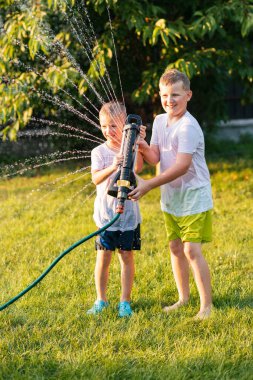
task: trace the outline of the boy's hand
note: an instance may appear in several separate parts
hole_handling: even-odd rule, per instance
[[[141,125],[140,128],[140,136],[137,143],[138,145],[138,150],[141,154],[142,153],[142,149],[143,149],[148,146],[147,142],[145,141],[146,133],[146,126]]]
[[[148,143],[143,139],[141,137],[138,142],[138,150],[140,153],[144,153],[143,152],[146,148],[150,148],[149,147]]]
[[[145,139],[146,135],[146,126],[141,125],[140,128],[140,139]]]
[[[138,183],[137,187],[128,194],[128,198],[132,200],[132,201],[136,201],[138,200],[149,191],[151,190],[150,183],[149,185],[149,180],[144,180],[138,176],[136,176],[138,181]]]

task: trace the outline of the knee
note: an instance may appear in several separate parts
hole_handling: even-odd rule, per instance
[[[120,250],[119,253],[119,258],[121,263],[125,265],[128,265],[133,262],[133,252],[131,251],[126,251]]]
[[[182,242],[181,241],[173,240],[175,241],[170,241],[169,246],[171,254],[172,255],[178,257],[182,257],[184,255]]]
[[[184,247],[184,253],[186,257],[188,260],[189,261],[193,261],[199,258],[200,257],[200,253],[198,249],[196,249],[196,247],[189,245]]]

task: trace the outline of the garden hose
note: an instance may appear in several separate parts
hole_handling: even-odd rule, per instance
[[[6,308],[15,302],[29,291],[41,281],[53,268],[63,257],[69,253],[74,249],[80,245],[88,240],[104,231],[117,221],[120,216],[120,213],[117,213],[112,220],[105,225],[105,226],[90,234],[81,239],[62,252],[50,265],[39,277],[26,288],[14,297],[4,304],[0,306],[0,311],[4,310]]]
[[[116,214],[112,220],[108,222],[105,226],[81,239],[62,252],[40,276],[26,288],[17,295],[4,304],[0,306],[0,311],[2,311],[20,298],[29,291],[41,281],[53,268],[62,258],[78,246],[88,240],[104,231],[117,221],[120,216],[124,211],[124,205],[127,198],[128,200],[128,194],[131,190],[131,188],[136,186],[135,176],[133,170],[136,154],[136,146],[137,138],[140,132],[140,127],[142,123],[140,116],[132,114],[129,114],[126,120],[126,124],[123,130],[122,149],[122,153],[124,157],[123,163],[112,182],[112,186],[108,189],[108,194],[118,199],[118,202],[116,210]]]

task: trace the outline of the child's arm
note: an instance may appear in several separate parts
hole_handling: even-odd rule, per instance
[[[138,151],[137,150],[137,154],[135,163],[134,172],[136,173],[140,173],[142,171],[143,167],[143,163],[144,163],[142,154]]]
[[[165,184],[170,182],[183,175],[187,172],[191,164],[192,160],[192,154],[184,153],[178,153],[176,161],[174,165],[169,168],[159,175],[148,180],[144,180],[139,177],[138,185],[133,191],[129,193],[129,198],[135,201],[141,198],[144,194],[157,187]]]
[[[139,144],[139,151],[142,155],[144,160],[151,165],[156,165],[160,160],[160,153],[159,148],[157,145],[153,145],[149,146],[147,142],[145,140],[141,140]]]
[[[144,160],[149,164],[151,165],[155,165],[159,163],[160,159],[160,155],[159,146],[155,144],[151,144],[150,147],[146,141],[145,140],[146,134],[145,132],[145,136],[141,136],[144,137],[140,140],[139,145],[139,151],[142,155]],[[152,138],[153,136],[153,132],[156,136],[157,132],[156,129],[152,132]]]
[[[140,148],[140,146],[144,140],[146,136],[146,126],[141,125],[140,130],[140,135],[137,143],[138,149],[137,148],[137,153],[134,170],[135,173],[138,173],[142,171],[144,162],[142,153],[141,152],[139,148]]]
[[[92,182],[96,185],[100,184],[101,183],[108,178],[111,174],[117,170],[119,165],[121,164],[123,160],[123,156],[122,155],[118,155],[116,156],[115,156],[112,164],[106,168],[101,170],[96,170],[92,171]]]

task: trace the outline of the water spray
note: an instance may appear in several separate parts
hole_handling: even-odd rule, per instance
[[[24,295],[39,283],[53,268],[61,259],[77,247],[90,239],[106,230],[119,219],[120,215],[124,212],[124,204],[128,197],[128,193],[136,186],[136,179],[134,173],[134,167],[137,150],[137,142],[139,135],[142,122],[140,116],[131,114],[127,117],[125,126],[124,127],[121,148],[121,152],[124,157],[123,162],[120,166],[116,174],[108,191],[108,194],[118,199],[118,202],[116,210],[116,214],[111,221],[110,221],[103,227],[88,235],[76,242],[60,254],[41,275],[21,292],[2,305],[0,307],[0,311],[5,309]]]

